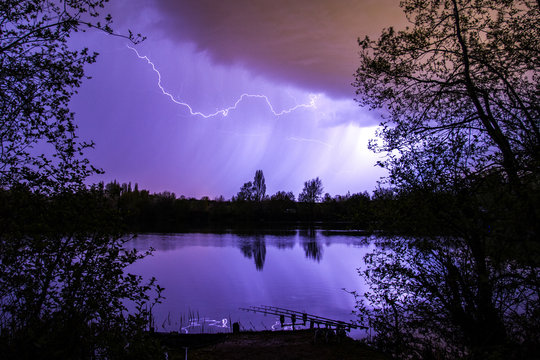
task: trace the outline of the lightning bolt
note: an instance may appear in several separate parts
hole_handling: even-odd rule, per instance
[[[206,114],[202,112],[194,110],[188,103],[178,100],[163,87],[161,74],[152,61],[146,56],[141,55],[136,49],[128,45],[125,45],[136,54],[139,59],[144,60],[152,67],[153,71],[157,74],[158,80],[157,84],[163,95],[167,96],[173,103],[186,107],[191,115],[195,116],[196,115],[205,118],[210,118],[218,115],[227,116],[231,110],[235,110],[240,103],[245,99],[250,98],[263,99],[272,113],[276,116],[281,116],[302,108],[316,108],[316,102],[320,95],[314,94],[309,94],[310,102],[303,104],[299,104],[293,107],[277,112],[266,95],[258,94],[253,94],[243,93],[236,101],[233,105],[215,112]]]

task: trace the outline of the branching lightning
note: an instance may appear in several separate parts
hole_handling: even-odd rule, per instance
[[[136,49],[128,45],[125,45],[130,49],[135,52],[139,59],[144,60],[152,67],[153,71],[157,74],[158,80],[157,84],[162,93],[166,96],[173,102],[178,105],[186,107],[189,111],[191,115],[197,115],[206,118],[210,118],[218,115],[227,116],[231,110],[235,110],[237,107],[244,99],[251,98],[263,99],[272,113],[276,116],[280,116],[285,115],[302,108],[316,108],[316,102],[320,95],[312,94],[309,95],[310,102],[303,104],[299,104],[291,108],[277,112],[266,95],[258,94],[253,94],[243,93],[232,106],[219,110],[213,113],[206,114],[202,112],[194,110],[188,103],[178,100],[170,93],[166,91],[162,84],[161,74],[152,61],[146,56],[140,55]]]

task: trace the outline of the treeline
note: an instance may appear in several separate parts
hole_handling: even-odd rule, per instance
[[[374,211],[377,207],[381,191],[376,191],[372,197],[367,192],[333,196],[327,195],[313,201],[296,201],[294,193],[281,191],[270,196],[260,195],[258,199],[234,196],[230,201],[220,197],[213,199],[206,197],[199,199],[177,196],[171,192],[151,193],[147,190],[139,189],[137,184],[125,183],[121,184],[115,181],[107,184],[99,183],[98,189],[108,201],[111,207],[117,209],[128,231],[139,232],[171,232],[208,227],[212,228],[256,225],[262,223],[278,225],[292,225],[296,223],[319,222],[331,223],[341,227],[360,229],[367,229],[374,221]]]
[[[199,199],[177,196],[171,192],[151,193],[147,190],[140,190],[137,184],[125,183],[121,184],[114,181],[107,184],[101,183],[96,186],[96,190],[104,197],[111,208],[116,210],[128,232],[178,232],[201,229],[210,229],[251,227],[266,228],[316,224],[333,228],[363,230],[368,232],[383,231],[388,234],[415,235],[449,235],[457,232],[447,225],[453,221],[442,213],[450,214],[457,204],[465,202],[468,195],[452,192],[436,192],[418,189],[414,191],[398,191],[386,188],[378,188],[371,195],[365,191],[358,193],[332,196],[327,193],[323,196],[306,196],[306,186],[297,200],[292,192],[279,191],[269,196],[260,193],[253,197],[245,190],[250,188],[244,184],[238,194],[228,201],[221,196],[214,199],[206,197]],[[304,183],[308,187],[316,183],[321,190],[320,182],[315,179]],[[487,220],[485,227],[493,226]]]

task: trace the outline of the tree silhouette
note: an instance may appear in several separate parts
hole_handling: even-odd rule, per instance
[[[317,176],[317,178],[309,180],[304,183],[304,187],[301,193],[299,194],[298,199],[299,202],[315,203],[320,201],[323,190],[322,182]]]
[[[78,140],[73,114],[69,109],[70,99],[85,78],[84,65],[95,62],[97,53],[90,53],[88,49],[74,50],[68,47],[67,41],[71,34],[89,27],[113,34],[110,15],[99,19],[99,12],[106,0],[76,0],[65,3],[50,0],[32,1],[4,0],[0,5],[0,86],[0,126],[1,130],[0,143],[2,150],[0,154],[0,187],[8,188],[16,184],[25,184],[35,190],[48,192],[80,187],[86,177],[96,171],[81,154],[93,144]],[[131,34],[125,37],[135,41],[139,38]]]
[[[120,231],[120,216],[110,205],[104,189],[98,186],[88,190],[84,183],[85,178],[98,170],[91,166],[82,152],[93,144],[78,141],[74,116],[69,107],[70,99],[85,78],[83,66],[95,62],[97,53],[90,53],[88,49],[74,50],[68,47],[67,41],[72,34],[90,27],[112,34],[111,16],[100,17],[99,12],[107,0],[80,0],[66,1],[44,0],[25,1],[3,0],[0,5],[0,188],[0,352],[3,358],[118,358],[139,355],[142,348],[150,356],[156,348],[148,347],[148,316],[154,303],[151,291],[157,291],[157,302],[162,289],[152,279],[146,284],[141,277],[126,273],[126,268],[145,254],[123,250],[126,239]],[[129,33],[126,38],[136,41],[136,37]],[[119,195],[124,189],[113,188]]]
[[[240,190],[237,194],[234,200],[239,201],[254,201],[253,186],[252,182],[247,182],[242,186]]]
[[[254,181],[245,183],[237,194],[234,200],[239,201],[253,201],[260,202],[266,199],[266,186],[264,176],[262,170],[257,170],[254,177]]]
[[[293,193],[291,192],[279,191],[270,197],[270,200],[275,201],[293,202],[295,201],[295,197]]]
[[[422,152],[426,146],[436,152],[446,151],[444,157],[430,161],[446,162],[447,173],[431,175],[430,180],[437,183],[437,178],[458,180],[461,176],[488,170],[503,171],[513,186],[519,186],[525,174],[537,174],[540,163],[540,143],[538,93],[539,40],[540,36],[538,3],[523,0],[507,1],[484,0],[473,2],[469,0],[451,0],[443,2],[429,0],[419,3],[412,1],[403,2],[404,11],[411,24],[409,29],[397,32],[392,28],[386,29],[376,42],[366,38],[360,41],[360,65],[356,73],[357,101],[374,109],[382,109],[386,116],[379,134],[384,144],[372,144],[375,150],[388,152],[395,151],[396,156],[389,156],[383,165],[391,170],[391,174],[403,187],[415,182],[415,178],[424,172],[407,173],[409,158],[400,158],[403,152]]]
[[[384,120],[378,133],[380,140],[371,142],[371,149],[387,154],[379,164],[389,170],[390,192],[377,194],[379,204],[385,202],[381,226],[398,231],[408,230],[415,238],[396,235],[385,240],[386,247],[366,256],[367,268],[363,273],[371,290],[357,300],[360,317],[376,331],[373,344],[401,358],[484,358],[497,356],[523,358],[533,354],[539,338],[537,315],[540,311],[537,294],[540,289],[534,269],[538,269],[538,178],[540,146],[538,94],[538,69],[540,49],[540,11],[538,2],[522,1],[467,0],[425,1],[404,0],[402,6],[411,26],[401,32],[387,28],[376,42],[366,38],[360,41],[360,65],[356,74],[357,101],[374,109],[382,109]]]
[[[253,194],[254,200],[260,202],[266,199],[266,187],[264,175],[262,170],[257,170],[254,177],[253,188]]]

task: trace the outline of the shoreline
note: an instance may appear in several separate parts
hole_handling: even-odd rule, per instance
[[[362,342],[346,336],[340,337],[326,333],[324,329],[306,329],[308,330],[252,331],[245,331],[237,333],[195,334],[167,333],[156,332],[151,335],[158,339],[167,352],[168,359],[185,359],[187,353],[187,358],[191,360],[236,359],[278,359],[282,360],[307,358],[312,359],[371,359],[378,360],[389,359],[385,355],[372,349]]]

